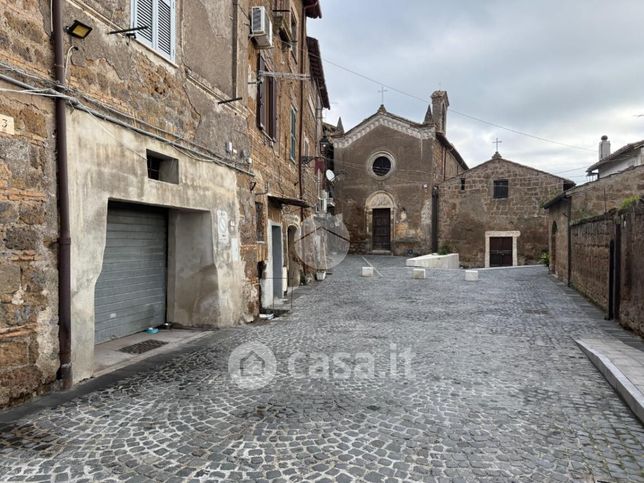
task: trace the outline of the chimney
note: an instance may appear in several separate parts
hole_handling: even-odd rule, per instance
[[[439,90],[434,92],[432,95],[432,105],[433,117],[436,131],[446,134],[446,124],[447,110],[449,106],[449,102],[447,92]]]
[[[608,141],[608,136],[604,135],[601,137],[601,141],[599,144],[599,160],[603,159],[611,154],[611,147],[609,139]]]

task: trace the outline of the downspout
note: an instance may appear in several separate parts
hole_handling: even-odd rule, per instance
[[[299,114],[299,128],[298,151],[299,156],[297,160],[298,168],[298,173],[299,197],[302,201],[304,194],[303,179],[302,154],[303,142],[303,129],[304,107],[304,80],[300,80],[300,91]],[[306,15],[307,7],[303,5],[300,26],[300,45],[296,46],[300,52],[299,58],[300,64],[299,73],[304,76],[305,72],[304,65],[305,63],[305,50],[304,46],[306,42],[305,36],[306,32],[305,23],[306,25]],[[300,206],[300,219],[303,224],[304,218],[304,208]]]
[[[239,29],[238,20],[239,0],[233,0],[233,21],[232,44],[232,86],[233,94],[231,98],[237,98],[238,64],[238,27]]]
[[[61,380],[65,390],[72,386],[71,344],[71,276],[70,263],[71,259],[70,248],[71,243],[69,207],[69,194],[67,150],[66,113],[66,102],[64,98],[58,97],[55,102],[56,153],[58,188],[59,231],[58,252],[59,292],[59,349],[60,367],[56,378]],[[56,89],[63,93],[65,89],[65,68],[63,14],[63,0],[52,0],[52,14],[54,57],[54,72],[57,85]]]
[[[438,186],[434,186],[432,189],[432,231],[431,235],[432,253],[438,253],[438,234],[439,212],[438,208],[439,198],[439,190]]]

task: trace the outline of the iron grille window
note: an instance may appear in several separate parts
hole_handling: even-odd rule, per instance
[[[503,199],[508,198],[509,192],[509,184],[507,179],[503,179],[499,180],[494,180],[494,190],[493,197],[496,199]]]
[[[178,160],[161,154],[150,151],[147,151],[147,170],[148,178],[151,179],[168,183],[179,184]]]
[[[133,27],[142,27],[146,26],[149,28],[137,31],[137,39],[171,60],[175,59],[175,41],[176,35],[175,18],[176,4],[175,0],[134,0],[132,3],[132,11]]]

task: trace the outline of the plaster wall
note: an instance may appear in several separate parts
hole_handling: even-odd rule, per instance
[[[82,112],[70,110],[68,122],[71,228],[72,234],[72,359],[74,379],[79,381],[92,375],[94,344],[94,288],[102,267],[106,230],[106,219],[109,200],[146,204],[169,208],[170,220],[168,317],[170,321],[192,326],[232,326],[242,319],[242,283],[244,274],[239,255],[238,204],[236,193],[236,175],[231,169],[208,162],[197,161],[162,143],[100,120]],[[179,185],[148,179],[145,155],[148,149],[177,159],[179,164]],[[226,224],[218,223],[225,212]]]

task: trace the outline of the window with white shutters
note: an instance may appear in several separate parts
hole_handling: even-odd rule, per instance
[[[170,60],[174,60],[175,54],[175,41],[176,37],[175,30],[175,6],[176,0],[133,0],[132,9],[133,27],[141,27],[146,26],[149,28],[137,31],[137,39],[157,51]]]

